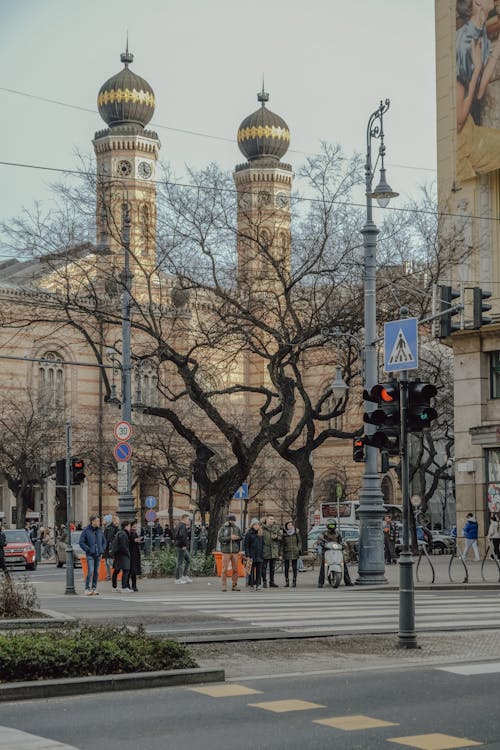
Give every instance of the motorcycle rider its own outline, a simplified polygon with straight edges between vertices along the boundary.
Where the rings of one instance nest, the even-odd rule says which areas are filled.
[[[318,581],[318,588],[323,588],[325,579],[325,544],[328,543],[337,542],[344,547],[342,540],[341,535],[337,533],[337,525],[335,521],[328,521],[325,532],[318,538],[317,545],[321,551],[320,567]],[[353,586],[346,561],[344,558],[343,567],[344,584],[347,586]]]

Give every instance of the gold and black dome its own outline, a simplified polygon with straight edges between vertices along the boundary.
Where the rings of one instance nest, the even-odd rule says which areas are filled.
[[[262,107],[243,120],[238,130],[237,139],[240,150],[249,161],[265,158],[278,161],[285,155],[290,143],[290,132],[287,124],[281,117],[266,108],[266,103],[269,99],[269,94],[263,90],[256,95]]]
[[[124,64],[124,68],[118,73],[107,80],[102,86],[99,92],[97,102],[100,115],[110,128],[126,124],[134,124],[143,127],[150,121],[154,113],[155,103],[154,93],[150,85],[142,78],[129,70],[129,64],[133,62],[133,54],[128,52],[128,43],[126,52],[121,54],[121,60]]]

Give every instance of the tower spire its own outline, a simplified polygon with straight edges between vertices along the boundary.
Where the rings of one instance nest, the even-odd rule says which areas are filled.
[[[134,58],[133,54],[129,52],[128,31],[127,29],[126,36],[126,50],[123,54],[122,52],[120,58],[124,64],[127,69],[128,65],[133,62],[133,58]]]
[[[263,108],[264,108],[266,103],[269,99],[269,95],[270,94],[265,91],[264,79],[264,72],[262,75],[262,91],[257,94],[257,98],[259,102],[261,102]]]

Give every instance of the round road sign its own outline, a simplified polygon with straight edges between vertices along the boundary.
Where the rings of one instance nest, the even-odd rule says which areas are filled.
[[[114,435],[117,441],[128,441],[130,438],[132,433],[132,429],[131,425],[128,421],[122,420],[115,424],[114,429]]]
[[[120,442],[115,446],[114,453],[116,460],[122,462],[127,462],[130,460],[132,453],[132,449],[129,443],[124,442]]]
[[[157,500],[156,497],[152,496],[147,496],[145,500],[145,506],[150,509],[154,508],[157,504]]]
[[[148,510],[145,515],[146,519],[149,523],[153,523],[156,519],[157,517],[157,513],[153,510]]]

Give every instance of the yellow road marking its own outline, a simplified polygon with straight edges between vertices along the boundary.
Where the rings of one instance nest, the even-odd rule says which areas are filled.
[[[277,713],[283,713],[291,711],[298,711],[309,710],[319,708],[325,708],[325,706],[323,705],[301,700],[292,699],[286,700],[270,701],[248,705]]]
[[[219,684],[210,686],[194,688],[190,688],[190,690],[212,697],[227,697],[243,695],[259,694],[261,691],[238,684]]]
[[[399,724],[374,718],[364,715],[353,715],[349,716],[342,716],[316,720],[312,723],[316,723],[347,731],[360,730],[388,726],[396,726]]]
[[[472,746],[478,746],[483,744],[483,743],[470,740],[466,738],[461,738],[439,733],[426,734],[389,739],[388,741],[401,744],[421,750],[450,750],[456,748],[468,748]]]

